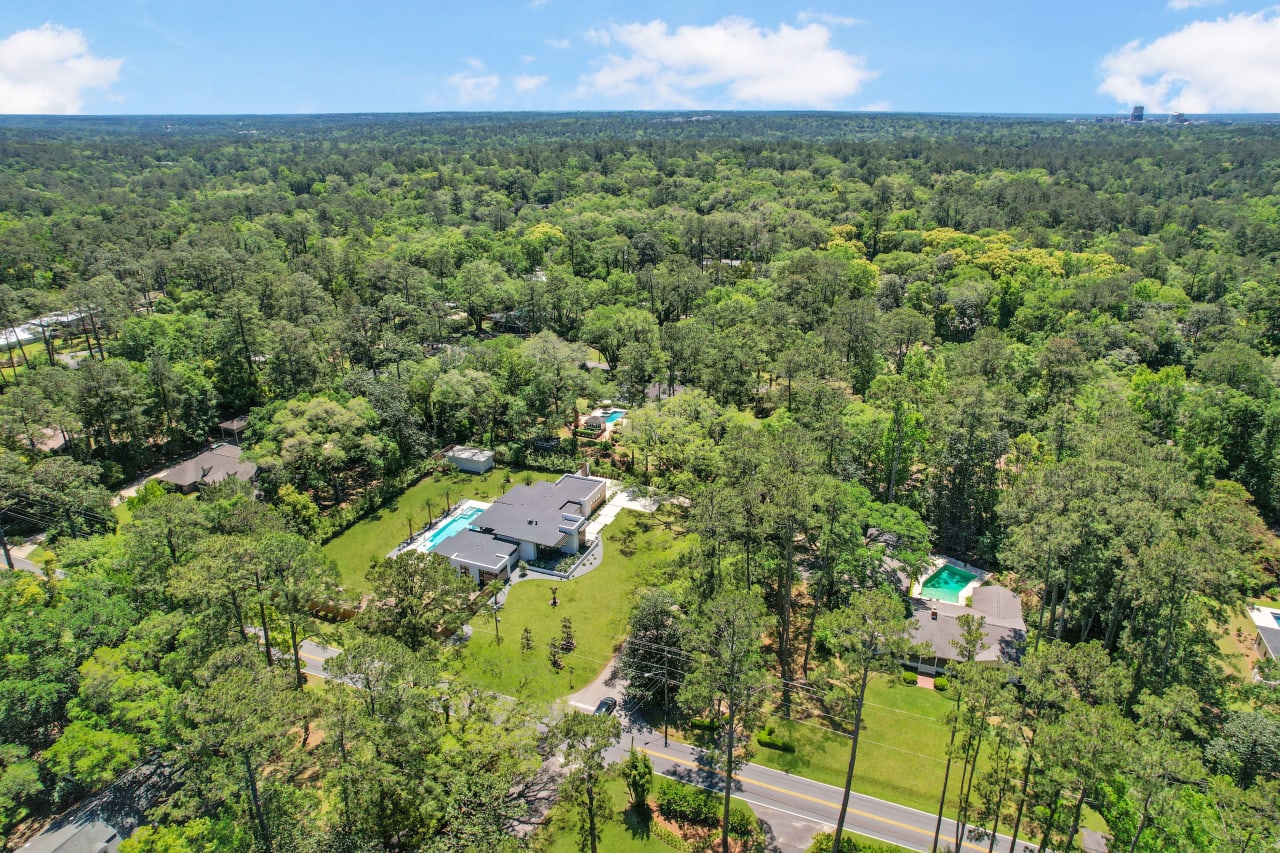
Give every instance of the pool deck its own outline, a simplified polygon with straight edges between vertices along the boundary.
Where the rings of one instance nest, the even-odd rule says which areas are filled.
[[[924,594],[923,585],[926,581],[946,565],[974,576],[974,580],[958,591],[956,602],[943,602],[963,605],[986,580],[990,573],[981,569],[974,567],[954,558],[938,555],[934,555],[931,559],[933,567],[930,571],[923,573],[920,579],[916,581],[911,590],[911,596],[920,599],[944,601]]]
[[[437,519],[430,525],[417,532],[412,538],[400,544],[388,554],[388,558],[412,549],[429,552],[430,536],[456,518],[470,509],[488,509],[491,503],[468,499],[461,502],[457,505],[447,514]]]

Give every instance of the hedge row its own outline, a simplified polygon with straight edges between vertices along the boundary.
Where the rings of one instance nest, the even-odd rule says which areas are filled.
[[[659,812],[666,818],[675,822],[709,826],[719,826],[722,814],[722,801],[720,795],[701,789],[668,780],[661,780],[657,788],[656,797]],[[731,803],[729,825],[730,834],[736,837],[749,837],[755,832],[756,819],[749,809],[739,803]]]

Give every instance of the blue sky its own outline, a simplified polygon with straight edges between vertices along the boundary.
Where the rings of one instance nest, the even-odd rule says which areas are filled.
[[[941,112],[1114,113],[1143,102],[1150,112],[1280,112],[1280,7],[1239,0],[1079,0],[1073,4],[1031,0],[936,0],[811,3],[701,0],[637,3],[561,0],[438,2],[431,0],[368,0],[361,4],[328,0],[43,0],[0,3],[0,113],[265,113],[692,108],[888,110]]]

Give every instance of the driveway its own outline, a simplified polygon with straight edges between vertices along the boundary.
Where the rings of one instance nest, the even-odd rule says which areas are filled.
[[[600,674],[588,684],[566,697],[567,703],[572,707],[587,713],[592,713],[601,700],[609,695],[616,698],[620,704],[617,713],[623,715],[623,723],[627,725],[628,719],[622,707],[627,681],[615,672],[616,655],[608,663]]]

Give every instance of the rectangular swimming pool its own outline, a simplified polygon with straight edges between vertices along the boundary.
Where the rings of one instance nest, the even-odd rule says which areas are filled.
[[[962,590],[978,577],[973,574],[950,565],[944,565],[926,579],[922,585],[921,592],[922,597],[959,605],[959,596]]]
[[[468,528],[473,520],[485,511],[481,507],[470,507],[450,520],[444,525],[431,533],[428,537],[425,546],[425,551],[432,551],[443,541],[456,533]]]
[[[606,423],[613,423],[622,418],[627,414],[627,410],[615,409],[607,415],[605,419]]]

